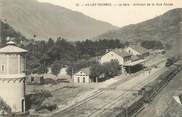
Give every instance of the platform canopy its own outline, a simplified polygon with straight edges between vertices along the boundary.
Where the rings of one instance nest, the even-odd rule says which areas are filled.
[[[147,59],[138,59],[140,60],[129,62],[131,63],[127,63],[123,66],[134,66],[138,64],[142,63]]]

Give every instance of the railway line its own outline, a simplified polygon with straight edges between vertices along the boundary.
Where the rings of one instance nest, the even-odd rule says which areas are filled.
[[[114,101],[103,106],[99,109],[95,111],[95,112],[88,116],[89,117],[95,117],[103,113],[104,113],[105,110],[110,110],[114,108],[116,104],[117,104],[123,100],[124,103],[124,100],[123,99],[130,98],[128,97],[132,95],[132,93],[133,92],[129,91],[124,90],[126,91],[122,93],[124,94],[122,94],[114,100],[112,100]],[[143,81],[137,82],[137,84],[135,86],[131,87],[131,89],[130,90],[134,88],[140,89],[141,88],[148,83],[154,80],[155,80],[155,79],[158,75],[158,73],[161,71],[158,71],[156,75],[155,73],[155,76],[154,73],[151,77],[153,78],[149,80],[147,79],[142,82]],[[123,89],[119,89],[122,91],[123,91]],[[133,91],[137,91],[139,90],[135,90]]]
[[[125,101],[128,98],[132,95],[132,93],[131,91],[123,90],[121,89],[129,89],[127,90],[139,89],[143,86],[155,79],[160,73],[166,71],[163,69],[160,70],[154,73],[148,78],[142,78],[139,80],[137,80],[137,78],[132,79],[123,84],[119,83],[121,84],[116,83],[119,85],[112,85],[105,89],[100,89],[98,90],[92,95],[78,103],[63,110],[54,115],[54,117],[58,117],[61,115],[65,117],[84,117],[88,116],[89,117],[93,117],[97,116],[107,110],[112,108],[119,102]],[[129,82],[135,82],[135,84],[134,85],[130,85],[131,83]],[[134,81],[131,81],[132,80]],[[118,91],[119,90],[121,91]]]

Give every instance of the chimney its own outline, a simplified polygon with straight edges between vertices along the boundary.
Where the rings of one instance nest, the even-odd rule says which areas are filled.
[[[109,51],[109,49],[107,49],[106,48],[105,53],[108,53]]]
[[[7,42],[10,41],[10,37],[8,36],[6,39]]]
[[[12,41],[8,41],[7,44],[8,45],[16,45],[16,43]]]

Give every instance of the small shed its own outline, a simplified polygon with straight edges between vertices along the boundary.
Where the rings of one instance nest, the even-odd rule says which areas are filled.
[[[36,74],[32,74],[28,76],[26,80],[27,83],[30,84],[43,84],[44,83],[44,79],[43,75]]]
[[[91,83],[90,74],[90,68],[88,67],[86,68],[84,68],[80,70],[76,73],[73,75],[73,79],[74,83]]]

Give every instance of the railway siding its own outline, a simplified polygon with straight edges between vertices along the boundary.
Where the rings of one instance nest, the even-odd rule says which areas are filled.
[[[97,94],[96,92],[95,96],[88,97],[88,99],[84,100],[78,104],[76,105],[71,106],[71,107],[64,110],[54,115],[54,117],[58,117],[61,115],[65,117],[88,117],[93,117],[103,115],[101,114],[106,112],[106,111],[115,109],[118,106],[114,106],[118,104],[118,103],[123,104],[125,103],[123,102],[129,102],[137,97],[135,96],[137,95],[133,95],[133,91],[130,91],[130,89],[139,89],[143,86],[149,82],[153,80],[166,70],[162,66],[161,66],[158,68],[154,69],[150,74],[146,72],[141,75],[137,76],[134,78],[122,84],[121,82],[120,84],[116,83],[119,85],[111,85],[110,87],[102,89],[99,90],[101,91]],[[122,88],[129,89],[128,91],[126,90],[122,91]],[[147,76],[151,75],[150,76],[150,77]]]

